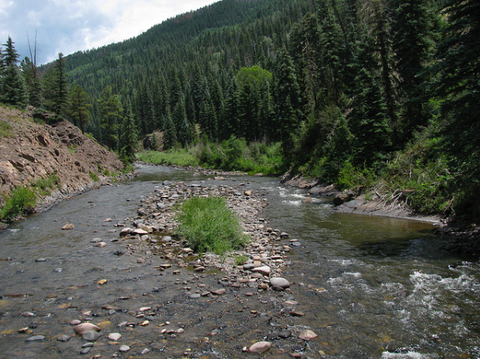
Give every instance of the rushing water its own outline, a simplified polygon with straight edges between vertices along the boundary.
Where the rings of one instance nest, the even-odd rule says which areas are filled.
[[[115,225],[135,216],[141,198],[151,192],[165,180],[197,182],[213,186],[216,182],[188,171],[157,167],[141,166],[136,179],[83,194],[15,224],[0,234],[0,358],[70,358],[78,356],[85,341],[75,336],[66,343],[55,340],[61,334],[72,335],[71,319],[89,319],[100,325],[105,333],[119,331],[124,336],[116,344],[100,338],[87,356],[165,358],[238,358],[252,356],[241,352],[242,347],[271,336],[275,329],[288,329],[294,334],[304,329],[311,329],[319,336],[317,340],[305,343],[292,337],[274,342],[274,347],[263,356],[267,358],[288,358],[293,351],[310,358],[480,358],[480,269],[477,262],[454,256],[442,250],[431,224],[412,221],[335,213],[329,199],[315,198],[309,204],[302,201],[307,194],[302,190],[281,186],[277,179],[252,177],[229,178],[221,184],[237,185],[247,181],[247,187],[265,190],[270,204],[262,215],[270,221],[269,226],[287,232],[300,243],[289,254],[284,276],[293,283],[289,293],[266,292],[245,298],[241,291],[231,291],[220,300],[204,299],[192,302],[185,294],[192,286],[215,286],[224,274],[193,277],[186,269],[175,275],[158,270],[159,259],[150,256],[146,263],[138,263],[139,253],[129,253],[124,243],[109,242],[119,237]],[[281,302],[287,299],[298,301],[297,311],[306,313],[301,317],[285,316]],[[152,324],[144,327],[138,324],[144,317],[138,313],[141,306],[152,306],[149,318]],[[170,325],[173,329],[184,328],[184,334],[167,336],[162,330]],[[97,249],[89,240],[99,236],[109,245]],[[122,321],[136,321],[135,327],[116,327]],[[118,351],[120,343],[129,345],[132,350],[124,354]],[[75,223],[74,231],[61,231],[64,223]],[[44,335],[46,339],[30,342],[25,340],[34,335]],[[108,279],[107,285],[96,284],[100,279]],[[28,327],[26,334],[17,332]]]

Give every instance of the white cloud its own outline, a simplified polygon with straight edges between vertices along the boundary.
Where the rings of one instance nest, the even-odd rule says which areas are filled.
[[[36,32],[39,63],[49,62],[57,58],[59,51],[66,55],[81,50],[91,49],[137,36],[143,32],[167,19],[183,13],[203,7],[216,1],[211,0],[89,0],[0,0],[0,43],[5,43],[8,37],[12,37],[17,51],[22,59],[29,54],[27,36],[33,48]]]

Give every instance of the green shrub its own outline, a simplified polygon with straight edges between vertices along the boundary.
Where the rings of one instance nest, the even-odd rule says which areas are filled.
[[[244,235],[237,216],[228,208],[226,200],[220,197],[212,197],[208,198],[200,197],[196,197],[187,200],[181,205],[177,214],[177,219],[179,223],[178,234],[187,240],[191,248],[200,253],[207,252],[212,252],[221,255],[227,252],[238,248],[246,244],[248,237]]]
[[[89,174],[89,175],[93,181],[97,182],[98,180],[99,182],[99,178],[97,174],[95,173],[90,171]]]
[[[31,189],[27,187],[19,187],[13,190],[9,198],[5,198],[5,205],[0,211],[0,216],[2,220],[11,221],[17,216],[32,211],[35,205],[36,201],[35,193]]]
[[[49,176],[50,177],[40,179],[33,183],[32,187],[36,188],[39,190],[39,194],[43,196],[49,194],[51,189],[58,187],[59,183],[59,179],[57,175],[53,174]]]

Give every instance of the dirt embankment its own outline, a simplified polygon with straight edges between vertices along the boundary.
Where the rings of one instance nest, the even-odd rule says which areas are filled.
[[[58,188],[41,200],[43,207],[51,205],[57,201],[98,186],[111,180],[113,176],[121,172],[124,166],[117,156],[93,140],[83,135],[79,129],[66,120],[53,119],[50,115],[38,112],[34,108],[23,111],[0,106],[0,194],[7,195],[16,187],[30,185],[42,179],[46,179],[55,175],[58,180]],[[0,208],[4,205],[4,198],[0,195]]]

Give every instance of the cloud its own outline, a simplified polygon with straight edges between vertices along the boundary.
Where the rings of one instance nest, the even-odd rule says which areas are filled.
[[[0,42],[4,45],[9,35],[15,43],[15,47],[21,59],[29,55],[29,41],[33,51],[36,35],[37,57],[39,64],[55,60],[60,52],[67,55],[77,51],[95,48],[137,36],[143,32],[167,19],[183,13],[203,7],[214,2],[213,0],[88,0],[0,0]]]

